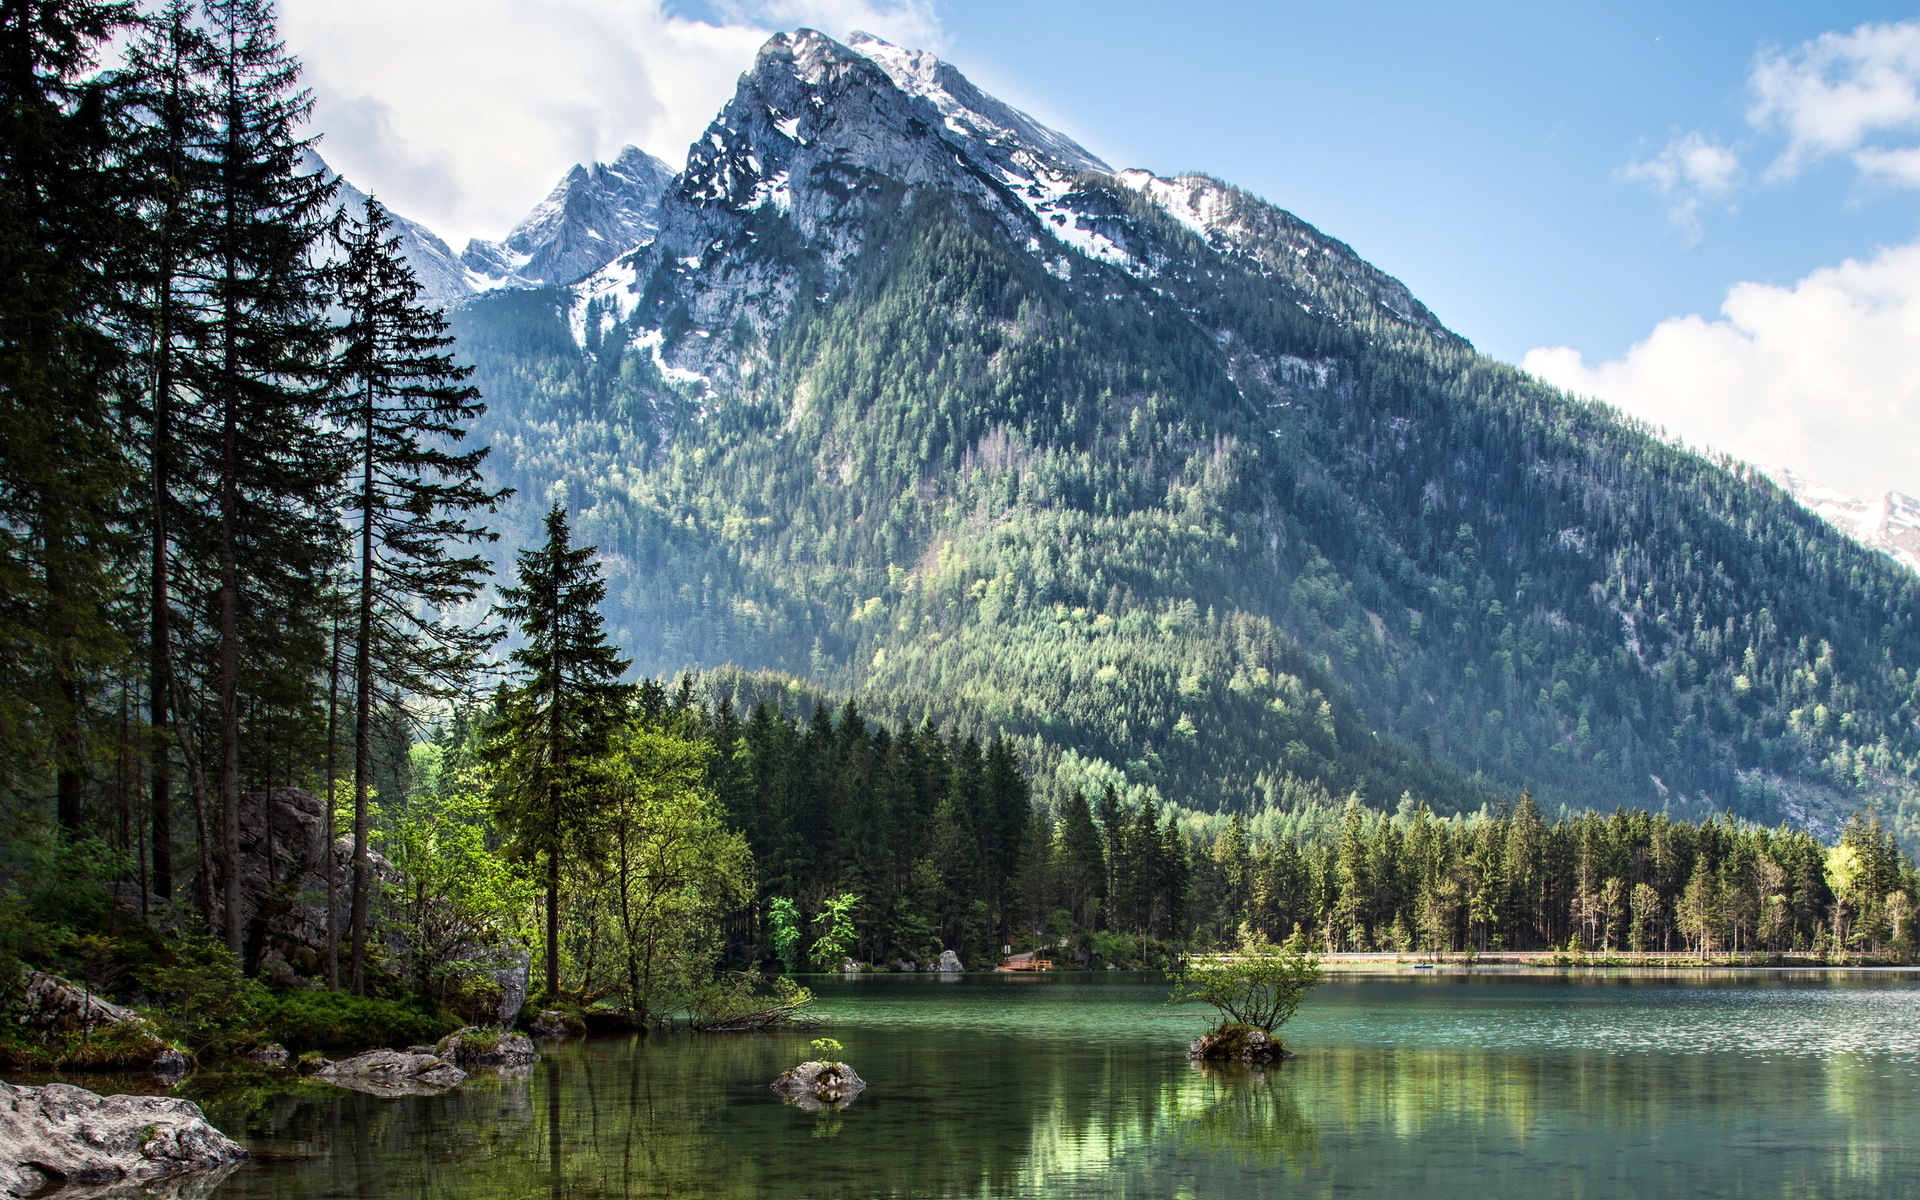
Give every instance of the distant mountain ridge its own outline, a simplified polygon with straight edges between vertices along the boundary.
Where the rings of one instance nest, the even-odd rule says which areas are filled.
[[[807,30],[774,36],[654,203],[651,171],[572,172],[505,257],[473,268],[454,321],[492,408],[479,435],[521,500],[503,516],[511,539],[531,535],[536,509],[562,498],[605,558],[612,626],[645,671],[735,664],[784,672],[904,717],[928,714],[1014,734],[1046,791],[1105,786],[1213,811],[1360,794],[1389,807],[1405,792],[1443,808],[1475,807],[1531,786],[1547,803],[1724,812],[1822,827],[1869,799],[1915,830],[1914,776],[1920,752],[1920,584],[1754,475],[1713,465],[1475,353],[1397,281],[1300,219],[1216,179],[1122,171],[980,91],[945,62],[859,35],[844,44]]]

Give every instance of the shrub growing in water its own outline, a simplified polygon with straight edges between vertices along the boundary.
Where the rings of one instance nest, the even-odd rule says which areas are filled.
[[[1293,1017],[1307,990],[1321,982],[1322,968],[1318,957],[1297,940],[1279,948],[1261,938],[1244,940],[1232,956],[1184,966],[1177,974],[1169,1004],[1206,1003],[1220,1011],[1224,1024],[1238,1024],[1270,1033]]]

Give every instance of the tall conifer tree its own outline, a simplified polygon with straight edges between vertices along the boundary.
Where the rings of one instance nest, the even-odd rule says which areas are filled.
[[[333,185],[303,164],[309,141],[298,136],[312,103],[298,85],[298,65],[279,42],[268,0],[207,0],[205,7],[212,79],[213,137],[207,152],[213,227],[206,281],[215,338],[194,364],[193,386],[211,407],[214,439],[211,545],[215,564],[212,605],[224,933],[230,950],[240,951],[238,867],[244,650],[260,650],[263,663],[246,665],[256,680],[301,663],[319,668],[323,567],[338,551],[332,505],[341,467],[340,447],[321,422],[329,397],[332,330],[325,318],[325,279],[316,250],[329,221]]]
[[[478,469],[487,449],[449,450],[484,409],[477,391],[464,383],[472,368],[458,366],[446,351],[452,343],[442,312],[422,306],[416,275],[400,253],[390,217],[371,196],[360,214],[344,214],[335,295],[345,314],[341,359],[341,390],[334,422],[353,443],[351,506],[357,570],[352,613],[354,846],[351,904],[352,988],[364,992],[369,891],[368,808],[375,706],[398,706],[408,695],[447,696],[457,693],[497,635],[445,619],[446,610],[470,601],[491,568],[485,557],[454,551],[497,536],[464,518],[475,509],[490,509],[501,493],[486,490]]]
[[[517,556],[518,584],[502,589],[502,613],[518,626],[525,642],[510,655],[521,677],[502,697],[481,758],[496,771],[496,811],[515,857],[541,867],[546,898],[545,984],[549,997],[559,991],[559,906],[563,857],[580,847],[593,819],[592,779],[596,761],[604,755],[629,706],[633,688],[618,681],[631,664],[607,643],[599,607],[607,590],[594,560],[595,547],[573,547],[565,508],[556,504],[545,518],[546,542]]]
[[[71,833],[79,832],[84,768],[83,730],[89,672],[114,654],[115,629],[107,614],[114,568],[108,552],[127,465],[112,437],[111,399],[123,355],[104,325],[116,299],[119,248],[127,240],[119,178],[110,168],[115,129],[103,85],[81,81],[102,41],[132,18],[130,5],[89,0],[10,0],[0,7],[0,431],[0,680],[0,771],[20,777],[51,767],[59,823]]]

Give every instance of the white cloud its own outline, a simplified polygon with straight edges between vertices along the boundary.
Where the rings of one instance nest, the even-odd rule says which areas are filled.
[[[1788,287],[1744,282],[1730,289],[1717,320],[1694,315],[1665,320],[1621,358],[1589,366],[1578,351],[1565,346],[1532,350],[1521,366],[1541,379],[1575,393],[1599,397],[1693,444],[1703,444],[1763,466],[1786,466],[1859,497],[1876,497],[1889,490],[1920,491],[1920,242],[1816,271]]]
[[[1657,156],[1631,163],[1620,172],[1624,179],[1645,184],[1670,202],[1669,219],[1696,240],[1700,233],[1699,212],[1704,203],[1726,197],[1738,183],[1742,169],[1737,153],[1696,131],[1674,139]]]
[[[737,78],[773,29],[808,25],[840,37],[858,27],[909,45],[937,47],[943,39],[930,0],[741,0],[725,5],[718,25],[678,16],[661,0],[282,0],[281,29],[316,95],[315,125],[326,135],[320,150],[335,169],[458,246],[469,236],[498,237],[531,208],[571,164],[612,157],[624,144],[637,144],[677,167],[690,143],[731,95]]]
[[[1874,163],[1884,163],[1885,149],[1869,144],[1880,136],[1910,134],[1920,129],[1920,21],[1864,24],[1847,33],[1828,32],[1788,53],[1762,54],[1749,80],[1754,99],[1747,116],[1754,128],[1785,135],[1787,144],[1768,172],[1775,179],[1790,178],[1811,162],[1836,154],[1850,154],[1863,169],[1875,171]]]

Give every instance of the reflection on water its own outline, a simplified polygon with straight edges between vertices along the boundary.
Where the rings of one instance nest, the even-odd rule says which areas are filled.
[[[1908,1196],[1920,1194],[1920,1158],[1909,1128],[1920,1091],[1914,981],[1897,977],[1838,983],[1570,983],[1545,979],[1332,983],[1315,995],[1292,1040],[1301,1057],[1276,1067],[1193,1066],[1181,1054],[1201,1015],[1163,1007],[1164,985],[1113,980],[862,981],[823,988],[835,1035],[871,1087],[849,1108],[808,1113],[783,1104],[767,1082],[805,1055],[808,1034],[575,1041],[513,1076],[483,1074],[443,1097],[382,1099],[311,1084],[197,1082],[214,1120],[271,1154],[225,1180],[220,1200],[681,1197],[1389,1195],[1418,1189],[1422,1200],[1492,1196]]]

